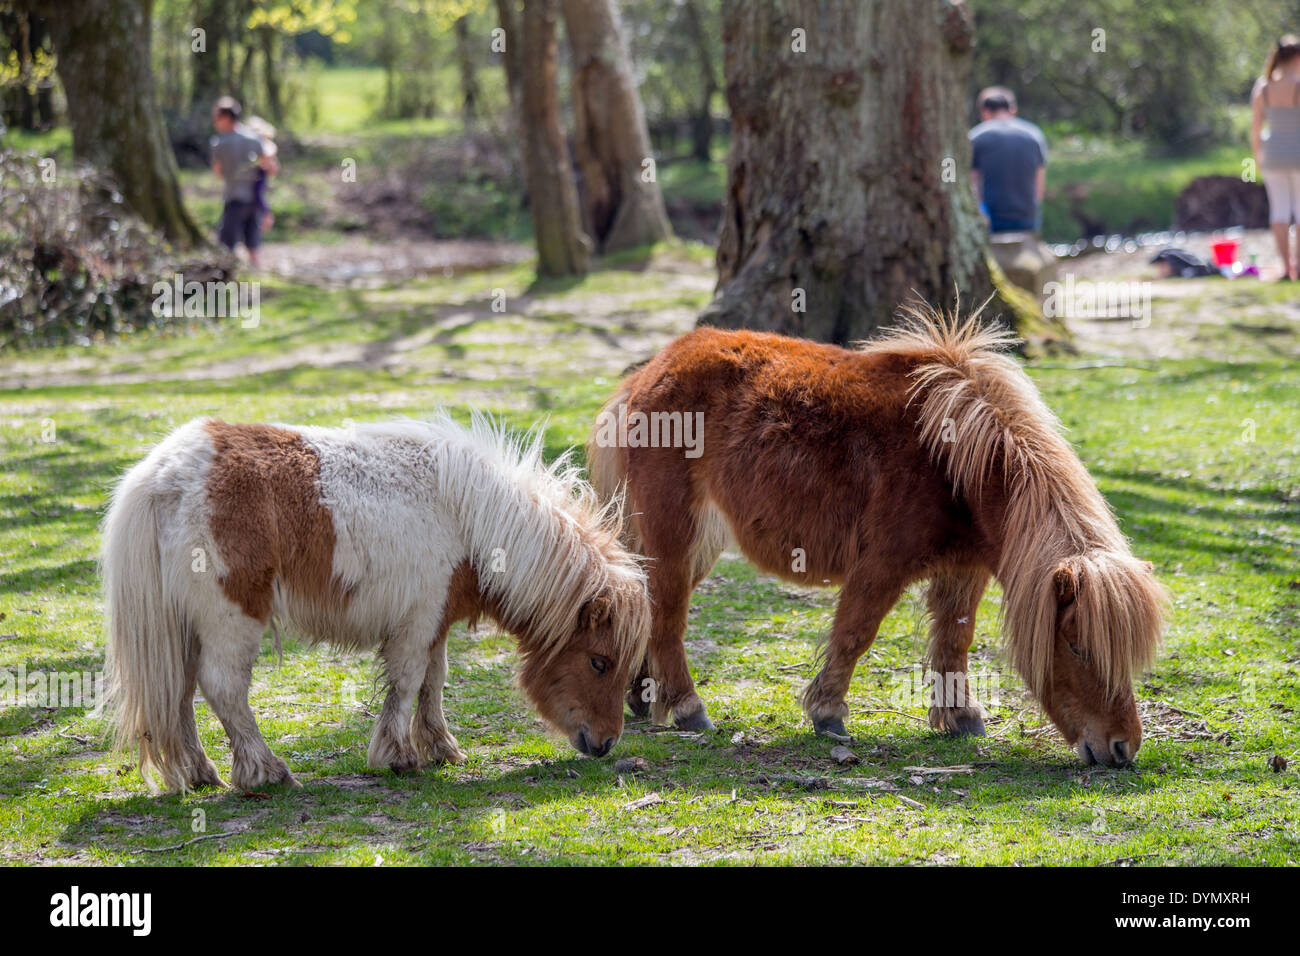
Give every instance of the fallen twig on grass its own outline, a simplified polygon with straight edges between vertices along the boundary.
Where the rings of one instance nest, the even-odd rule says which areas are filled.
[[[151,848],[141,848],[139,852],[150,853],[157,853],[177,850],[204,840],[219,839],[229,837],[235,835],[237,831],[227,831],[219,833],[202,835],[180,843],[163,847]]]
[[[974,772],[974,766],[967,764],[944,767],[906,766],[902,769],[907,772],[928,775],[967,774]]]

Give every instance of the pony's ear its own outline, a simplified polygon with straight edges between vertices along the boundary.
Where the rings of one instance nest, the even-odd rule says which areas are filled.
[[[609,621],[611,610],[611,603],[609,597],[602,595],[598,595],[585,603],[579,613],[579,630],[592,632]]]
[[[1053,580],[1059,604],[1063,607],[1068,605],[1076,599],[1080,583],[1080,576],[1074,567],[1067,562],[1061,562],[1054,571]]]

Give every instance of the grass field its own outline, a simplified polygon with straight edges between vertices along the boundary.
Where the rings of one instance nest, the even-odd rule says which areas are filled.
[[[1299,330],[1283,317],[1266,350],[1253,339],[1215,339],[1214,356],[1159,363],[1063,358],[1029,367],[1144,558],[1152,560],[1174,599],[1165,650],[1136,687],[1148,734],[1134,770],[1083,768],[999,660],[996,589],[982,606],[972,668],[991,689],[987,738],[952,740],[932,735],[911,684],[925,641],[919,590],[900,603],[860,666],[849,696],[857,766],[838,766],[825,739],[813,738],[795,702],[834,610],[835,592],[802,590],[761,575],[729,553],[694,597],[688,639],[692,666],[719,730],[711,735],[682,734],[633,721],[610,759],[586,760],[542,726],[512,683],[512,640],[489,629],[453,632],[446,710],[469,762],[404,778],[365,768],[365,744],[379,706],[372,659],[287,640],[278,664],[268,641],[254,673],[253,707],[272,749],[287,760],[303,789],[149,797],[129,757],[106,751],[104,721],[77,709],[0,705],[0,862],[13,863],[694,863],[727,862],[877,863],[1280,864],[1300,862],[1297,712],[1300,708],[1300,383],[1292,360]],[[548,455],[578,442],[621,371],[688,326],[712,288],[707,251],[688,248],[578,282],[530,288],[528,267],[409,282],[401,287],[338,291],[265,280],[259,326],[244,330],[238,321],[87,348],[34,351],[0,361],[0,674],[99,671],[103,662],[97,528],[109,483],[167,431],[196,415],[327,424],[423,414],[443,403],[462,417],[476,404],[521,427],[546,418]],[[200,735],[224,776],[231,761],[219,723],[199,705]],[[645,770],[618,773],[614,760],[640,756]],[[1259,285],[1260,308],[1283,308],[1271,289]],[[507,293],[504,315],[486,306],[494,289]],[[1157,311],[1155,326],[1178,323],[1174,308]],[[1277,753],[1293,763],[1278,774],[1267,763]]]

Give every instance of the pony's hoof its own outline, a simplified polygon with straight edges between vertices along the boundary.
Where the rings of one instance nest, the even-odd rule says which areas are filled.
[[[209,788],[224,789],[226,785],[219,775],[214,765],[208,760],[207,765],[196,769],[191,776],[189,783],[189,788],[196,791]]]
[[[837,716],[820,719],[814,722],[814,729],[817,734],[833,738],[842,742],[846,742],[852,739],[845,728],[842,717]]]
[[[972,716],[962,716],[957,719],[955,726],[949,733],[958,736],[985,736],[984,722],[979,715]]]
[[[295,779],[284,761],[271,755],[265,758],[236,759],[232,767],[231,781],[235,789],[248,792],[257,792],[272,787],[282,785],[298,789],[302,785]]]
[[[429,749],[429,761],[433,764],[459,764],[464,762],[467,758],[466,754],[459,748],[457,741],[453,738],[440,740],[431,745]]]
[[[948,708],[932,708],[929,715],[929,721],[932,728],[948,735],[956,737],[967,736],[985,736],[985,726],[981,715],[977,709],[969,708],[952,709]]]
[[[705,709],[702,705],[698,710],[686,715],[674,714],[674,724],[678,730],[693,732],[712,732],[715,728]]]
[[[650,713],[651,705],[649,701],[643,699],[642,691],[634,687],[627,694],[625,699],[628,707],[634,717],[641,719],[648,717]]]

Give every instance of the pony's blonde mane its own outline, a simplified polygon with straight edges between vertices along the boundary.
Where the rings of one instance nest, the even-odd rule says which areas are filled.
[[[497,608],[503,623],[520,637],[520,654],[549,656],[561,650],[574,635],[581,609],[590,600],[601,595],[610,599],[614,639],[619,660],[638,665],[644,653],[649,631],[649,612],[644,571],[638,559],[619,544],[623,520],[619,501],[602,504],[567,451],[549,466],[544,463],[542,428],[518,436],[476,411],[467,430],[440,413],[428,425],[440,439],[429,446],[436,459],[438,496],[453,507],[466,536],[470,560],[483,592]]]
[[[956,493],[977,505],[991,480],[998,480],[1005,494],[1000,559],[995,573],[1003,587],[1004,638],[1015,666],[1035,694],[1040,696],[1050,680],[1058,605],[1058,577],[1073,581],[1080,648],[1112,694],[1130,687],[1133,673],[1149,662],[1159,640],[1166,597],[1145,563],[1134,558],[1113,514],[1030,379],[1005,352],[1018,341],[1004,326],[980,324],[981,309],[963,318],[922,305],[905,307],[901,325],[862,347],[866,352],[902,354],[916,359],[911,401],[919,403],[918,426],[921,440],[944,467]]]

